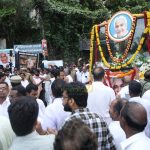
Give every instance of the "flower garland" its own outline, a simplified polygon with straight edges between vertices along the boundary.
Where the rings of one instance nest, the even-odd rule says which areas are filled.
[[[126,76],[128,76],[136,72],[135,71],[134,69],[133,69],[129,71],[124,73],[124,72],[121,73],[116,76],[118,78],[122,78]]]
[[[147,12],[147,25],[149,28],[149,34],[150,32],[150,12]]]
[[[122,58],[118,58],[114,57],[113,56],[110,46],[109,38],[108,33],[108,24],[105,25],[105,31],[106,39],[106,43],[110,58],[115,62],[118,63],[124,62],[122,61],[127,57],[129,49],[130,49],[134,35],[136,24],[136,17],[133,17],[133,22],[131,31],[128,42],[127,47],[124,54]]]
[[[93,50],[94,40],[94,30],[95,26],[93,26],[92,29],[91,34],[90,47],[90,62],[89,66],[90,64],[89,71],[91,75],[92,69],[93,55],[93,52],[94,48]]]
[[[134,73],[136,71],[133,69],[127,72],[117,71],[119,72],[113,72],[109,71],[109,75],[110,77],[123,78],[124,76],[128,76]]]
[[[98,25],[95,25],[94,27],[96,34],[96,39],[99,51],[102,59],[106,67],[107,66],[109,69],[110,67],[110,66],[106,60],[104,56],[104,54],[102,50],[102,47],[100,45],[100,41],[98,33]]]
[[[148,12],[146,13],[147,17],[147,26],[149,31],[148,32],[150,36],[150,12]],[[149,52],[150,54],[150,51]]]
[[[149,27],[146,27],[144,31],[144,34],[143,34],[139,43],[137,49],[131,58],[126,62],[122,64],[120,63],[119,65],[113,66],[108,63],[105,58],[104,55],[100,42],[100,40],[98,32],[98,25],[95,26],[96,38],[100,54],[105,66],[109,68],[110,69],[115,70],[123,68],[127,66],[132,63],[132,62],[135,58],[137,54],[138,54],[141,49],[145,39],[144,35],[148,33],[149,29]]]

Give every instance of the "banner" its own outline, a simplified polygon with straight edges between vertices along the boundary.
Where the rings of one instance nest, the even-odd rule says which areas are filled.
[[[14,45],[14,49],[15,53],[19,52],[23,52],[36,53],[42,53],[42,45],[40,44],[34,44],[30,45]]]
[[[45,60],[43,61],[44,65],[44,68],[51,68],[51,66],[55,66],[56,65],[58,67],[63,66],[63,60],[57,60],[49,61]]]
[[[20,64],[19,59],[19,54],[20,52],[23,53],[37,54],[42,53],[42,44],[31,44],[29,45],[14,45],[14,49],[15,59],[16,66],[15,67],[19,68],[20,67],[19,62]]]
[[[28,53],[19,52],[18,55],[19,53],[19,67],[22,68],[31,68],[29,69],[33,68],[37,68],[38,66],[39,55],[38,54]]]

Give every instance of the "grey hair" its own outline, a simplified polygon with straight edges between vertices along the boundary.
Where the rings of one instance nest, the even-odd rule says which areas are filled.
[[[126,26],[127,26],[127,19],[123,16],[122,15],[117,17],[114,19],[114,27],[115,29],[115,25],[117,21],[122,20],[123,20]]]

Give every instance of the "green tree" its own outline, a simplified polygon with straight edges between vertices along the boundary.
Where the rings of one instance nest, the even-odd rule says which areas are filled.
[[[123,10],[127,10],[131,12],[132,13],[140,13],[144,11],[149,11],[150,9],[150,1],[148,0],[105,0],[105,6],[110,10],[112,15],[116,12],[119,11]]]
[[[49,54],[50,54],[50,58],[56,59],[60,59],[65,58],[65,60],[69,61],[76,60],[81,54],[79,51],[79,40],[82,34],[86,33],[90,33],[91,27],[95,24],[103,21],[108,18],[109,14],[102,1],[88,0],[89,1],[67,0],[55,0],[41,1],[39,0],[35,2],[39,4],[40,4],[39,7],[42,20],[43,23],[44,33],[45,38],[48,40],[50,49]]]
[[[7,47],[11,48],[16,42],[17,44],[24,43],[28,43],[37,41],[38,37],[37,30],[35,31],[36,30],[32,28],[35,21],[31,19],[30,20],[29,13],[33,6],[31,0],[26,1],[24,0],[1,0],[0,3],[0,30],[1,28],[0,37],[2,38],[6,38],[7,42]]]
[[[75,60],[84,53],[79,52],[79,41],[84,33],[87,33],[87,40],[90,36],[91,29],[94,24],[98,24],[109,18],[116,12],[120,10],[128,10],[132,13],[139,13],[150,9],[150,2],[145,0],[83,0],[0,0],[0,27],[1,31],[0,33],[0,37],[6,38],[7,42],[7,47],[11,47],[15,44],[36,43],[40,43],[42,38],[46,38],[48,42],[49,58],[52,59],[64,59],[71,62]],[[39,20],[38,25],[36,18],[30,18],[29,14],[34,8],[37,12],[37,16]]]

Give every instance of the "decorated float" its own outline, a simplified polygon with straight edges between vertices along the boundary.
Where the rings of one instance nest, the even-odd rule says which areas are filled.
[[[148,68],[146,69],[141,70],[141,74],[143,74],[145,70],[150,69],[150,66],[148,66],[150,63],[150,12],[144,12],[140,14],[131,14],[130,12],[126,11],[120,11],[113,15],[111,19],[103,22],[99,24],[93,26],[91,31],[90,48],[90,72],[92,72],[93,67],[96,63],[100,63],[105,69],[106,73],[105,77],[109,80],[109,84],[111,87],[111,78],[122,78],[126,76],[130,76],[134,80],[137,70],[139,71],[141,67],[145,64],[145,66]]]

